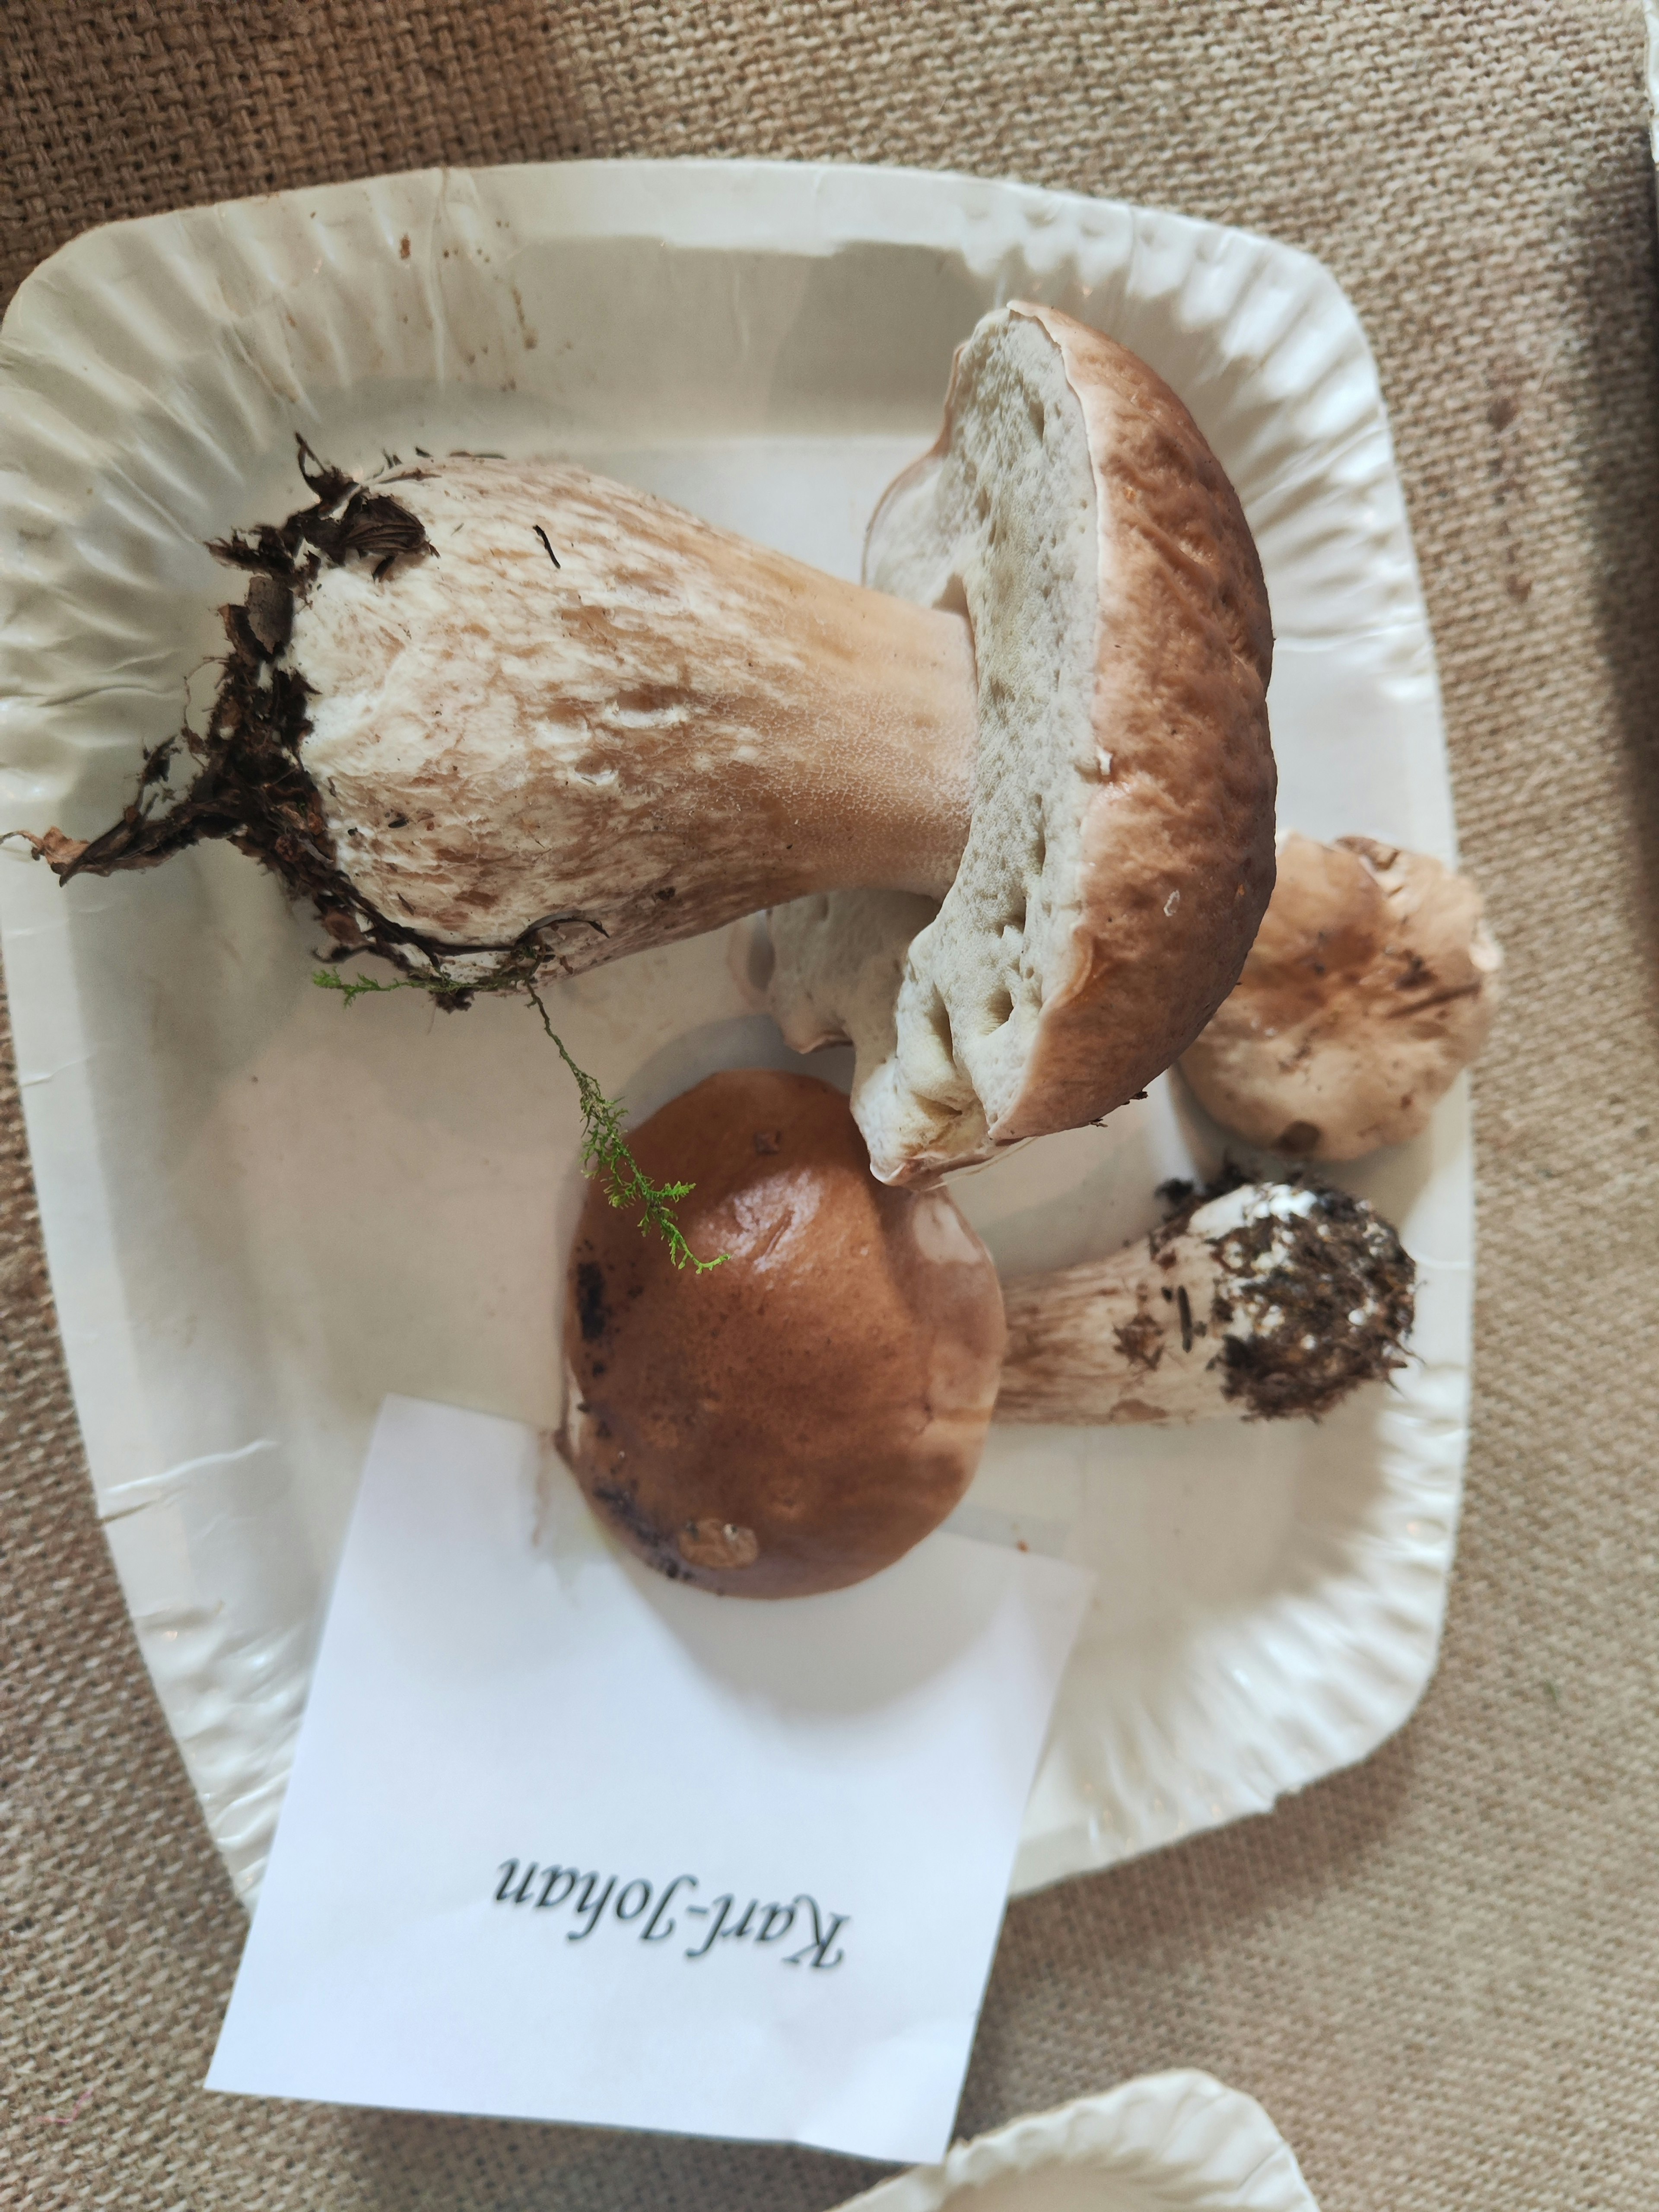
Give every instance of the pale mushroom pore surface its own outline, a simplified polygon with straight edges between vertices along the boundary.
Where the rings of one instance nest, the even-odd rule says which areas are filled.
[[[972,627],[978,687],[978,744],[970,828],[955,880],[938,906],[843,890],[774,912],[772,1007],[797,1048],[847,1037],[857,1051],[853,1103],[879,1176],[919,1181],[1025,1137],[1096,1119],[1133,1096],[1176,1057],[1232,985],[1271,889],[1273,772],[1264,702],[1272,644],[1259,564],[1234,493],[1178,399],[1133,356],[1054,310],[1015,307],[986,318],[957,356],[940,442],[891,486],[872,523],[864,574],[871,586],[934,608],[966,607]]]

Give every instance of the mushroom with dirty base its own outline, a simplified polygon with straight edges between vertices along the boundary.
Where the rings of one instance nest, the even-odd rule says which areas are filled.
[[[574,465],[458,454],[400,464],[364,483],[301,453],[313,504],[214,548],[251,575],[245,601],[223,611],[230,650],[207,729],[185,739],[196,775],[176,789],[177,745],[152,753],[122,819],[94,836],[51,830],[30,840],[63,878],[153,865],[204,838],[227,837],[313,902],[338,953],[377,952],[457,1008],[477,989],[514,988],[714,928],[763,907],[782,909],[775,1006],[793,1042],[851,1034],[860,1050],[854,1105],[883,1180],[921,1180],[1021,1138],[1094,1120],[1139,1091],[1194,1038],[1237,979],[1272,886],[1273,774],[1265,703],[1272,641],[1259,562],[1236,494],[1180,400],[1133,354],[1054,309],[1017,305],[987,316],[957,356],[940,442],[889,489],[872,527],[864,586],[842,582]]]
[[[635,1135],[641,1159],[684,1161],[696,1176],[683,1224],[695,1251],[727,1255],[692,1299],[677,1293],[670,1258],[590,1192],[569,1256],[563,1333],[567,1403],[559,1445],[598,1516],[620,1540],[659,1571],[722,1594],[781,1597],[842,1587],[891,1564],[949,1516],[973,1475],[991,1420],[1088,1424],[1319,1415],[1398,1365],[1412,1317],[1413,1266],[1394,1232],[1363,1200],[1310,1184],[1238,1182],[1176,1194],[1166,1224],[1109,1260],[1006,1285],[948,1193],[878,1184],[843,1094],[810,1077],[750,1070],[711,1077],[652,1116]]]
[[[1008,1340],[994,1418],[999,1421],[1088,1425],[1199,1420],[1230,1412],[1250,1419],[1317,1417],[1332,1410],[1359,1384],[1384,1377],[1404,1363],[1403,1346],[1414,1315],[1414,1266],[1393,1229],[1361,1198],[1305,1181],[1251,1182],[1232,1170],[1208,1188],[1170,1187],[1173,1211],[1147,1237],[1102,1261],[1004,1284]]]

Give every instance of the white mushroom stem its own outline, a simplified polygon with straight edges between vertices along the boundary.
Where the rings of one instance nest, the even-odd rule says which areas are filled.
[[[181,787],[185,751],[168,744],[144,762],[138,798],[107,830],[87,841],[52,830],[28,840],[62,878],[155,864],[203,838],[230,837],[307,898],[343,951],[374,950],[459,993],[552,969],[569,973],[842,887],[884,888],[936,901],[951,885],[970,830],[979,715],[974,641],[966,616],[847,583],[574,465],[453,455],[357,482],[301,453],[313,505],[212,549],[252,574],[245,600],[223,610],[230,649],[208,726],[189,742],[197,772]]]
[[[977,720],[973,647],[966,620],[846,583],[573,465],[457,459],[391,475],[376,486],[417,517],[437,556],[409,561],[384,580],[362,562],[328,567],[297,597],[285,659],[310,687],[310,728],[301,749],[341,867],[373,908],[443,946],[507,945],[539,925],[550,954],[571,969],[718,927],[763,907],[839,885],[898,886],[939,896],[952,880],[968,835]]]
[[[1362,1200],[1308,1184],[1249,1184],[1190,1201],[1161,1230],[1107,1260],[1004,1285],[1009,1338],[994,1417],[998,1421],[1088,1425],[1148,1422],[1186,1423],[1224,1413],[1271,1419],[1326,1412],[1356,1386],[1401,1364],[1400,1345],[1411,1323],[1413,1265],[1395,1233]]]

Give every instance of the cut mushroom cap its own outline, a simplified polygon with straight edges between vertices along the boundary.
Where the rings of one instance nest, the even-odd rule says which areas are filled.
[[[368,485],[313,465],[316,505],[216,549],[254,573],[246,603],[224,611],[232,648],[195,783],[171,804],[158,804],[159,778],[112,831],[84,844],[52,831],[34,843],[61,876],[151,864],[200,837],[230,836],[313,898],[336,940],[467,978],[588,967],[830,885],[892,886],[939,896],[951,882],[967,832],[976,728],[971,641],[965,620],[846,583],[574,465],[460,456],[393,469]]]
[[[1498,995],[1501,955],[1484,926],[1480,897],[1472,884],[1432,859],[1359,836],[1325,845],[1292,833],[1280,842],[1276,889],[1238,986],[1181,1060],[1182,1072],[1207,1112],[1251,1142],[1291,1156],[1340,1162],[1417,1135],[1459,1071],[1476,1059],[1486,1039]]]
[[[993,1262],[945,1192],[903,1193],[876,1183],[843,1095],[814,1078],[762,1071],[716,1074],[670,1103],[629,1136],[647,1174],[684,1173],[696,1185],[679,1209],[680,1225],[700,1258],[727,1257],[688,1291],[660,1243],[643,1239],[597,1187],[590,1189],[570,1256],[564,1334],[568,1401],[559,1446],[598,1514],[622,1541],[658,1571],[720,1593],[777,1598],[840,1588],[890,1564],[947,1516],[974,1473],[991,1414],[1005,1338],[1000,1294]]]
[[[1402,1363],[1401,1347],[1413,1322],[1414,1267],[1393,1230],[1362,1199],[1308,1183],[1239,1183],[1188,1194],[1161,1229],[1109,1259],[1005,1285],[1009,1340],[994,1418],[1000,1422],[1092,1424],[1191,1421],[1227,1413],[1262,1419],[1325,1413],[1361,1382],[1382,1377]]]
[[[1265,708],[1272,637],[1260,562],[1235,492],[1182,404],[1141,361],[1054,309],[1018,305],[986,318],[957,355],[939,443],[888,490],[872,524],[864,573],[870,585],[933,607],[966,606],[976,653],[979,729],[971,822],[960,866],[936,913],[920,900],[841,891],[774,912],[771,1006],[797,1049],[850,1039],[857,1053],[853,1103],[879,1177],[920,1181],[1026,1137],[1096,1120],[1139,1091],[1192,1042],[1235,982],[1272,890],[1274,773]]]

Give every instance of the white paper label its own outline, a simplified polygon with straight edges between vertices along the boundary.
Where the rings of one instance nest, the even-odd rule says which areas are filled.
[[[382,1408],[346,1544],[276,1841],[207,2086],[248,2094],[793,2142],[898,2161],[933,2160],[947,2144],[1030,1785],[1091,1578],[1073,1566],[939,1532],[886,1573],[844,1593],[773,1604],[718,1599],[659,1577],[616,1553],[532,1431],[501,1419],[393,1397]]]

